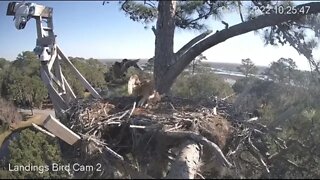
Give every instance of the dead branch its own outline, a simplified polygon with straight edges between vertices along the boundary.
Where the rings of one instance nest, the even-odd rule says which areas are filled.
[[[197,36],[191,40],[179,50],[177,51],[176,56],[176,57],[180,58],[180,56],[181,56],[188,50],[198,42],[205,38],[206,37],[213,32],[210,30],[209,32],[209,30]]]
[[[130,113],[129,118],[130,118],[136,106],[136,102],[134,102],[133,107]]]
[[[241,22],[245,22],[244,21],[241,9],[241,3],[242,2],[238,1],[238,8],[241,20]]]
[[[123,161],[125,159],[122,156],[117,153],[107,146],[107,144],[99,140],[92,137],[93,136],[89,136],[82,134],[80,134],[82,137],[88,141],[90,141],[90,140],[96,144],[97,145],[105,148],[106,150],[107,151],[112,155],[117,158]]]
[[[204,137],[193,132],[183,131],[185,132],[180,131],[178,132],[163,132],[164,135],[168,137],[166,138],[183,139],[191,139],[199,143],[208,148],[212,152],[214,157],[217,157],[217,159],[220,164],[221,165],[227,167],[232,167],[232,165],[226,158],[219,147],[214,143],[208,140]]]
[[[268,167],[265,162],[264,163],[263,157],[258,149],[252,142],[250,138],[251,137],[248,137],[247,141],[248,149],[249,147],[249,152],[257,159],[261,166],[263,166],[268,173],[270,173],[270,171]]]

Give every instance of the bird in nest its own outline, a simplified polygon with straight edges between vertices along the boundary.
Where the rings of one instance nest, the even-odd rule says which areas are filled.
[[[153,79],[144,79],[140,78],[137,74],[135,74],[131,76],[128,82],[128,94],[137,98],[138,102],[138,107],[143,106],[145,103],[145,107],[149,106],[148,105],[148,104],[155,103],[161,100],[161,96],[160,95],[154,88],[154,83]]]

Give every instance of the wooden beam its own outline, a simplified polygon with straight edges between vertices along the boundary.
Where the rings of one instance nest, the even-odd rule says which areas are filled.
[[[81,139],[81,137],[77,134],[75,133],[67,127],[60,122],[59,121],[59,120],[49,115],[45,121],[43,126],[50,132],[54,135],[58,137],[67,143],[71,145],[75,144],[77,141]]]
[[[68,106],[65,101],[59,94],[54,87],[51,80],[48,75],[46,69],[47,68],[46,65],[41,65],[41,70],[40,68],[41,76],[41,77],[44,83],[48,89],[50,96],[51,101],[52,101],[55,108],[55,110],[60,110],[58,111],[65,110],[69,107]]]
[[[75,74],[81,82],[85,87],[93,96],[94,97],[98,99],[101,99],[101,96],[99,94],[91,85],[82,75],[71,62],[68,58],[68,57],[65,56],[59,47],[58,45],[57,47],[58,55],[63,59],[70,68]]]

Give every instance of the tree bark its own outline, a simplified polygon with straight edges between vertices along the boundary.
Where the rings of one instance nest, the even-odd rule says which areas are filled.
[[[165,77],[165,73],[166,74],[169,68],[174,62],[174,51],[173,53],[174,45],[174,38],[175,22],[174,22],[176,2],[171,0],[169,1],[159,1],[158,9],[159,15],[158,13],[158,18],[156,26],[155,51],[154,68],[154,73],[155,87],[158,92],[162,94],[164,92],[170,87],[172,83],[162,83],[171,80]]]
[[[278,14],[261,15],[256,18],[219,31],[205,38],[202,35],[197,42],[193,38],[188,44],[188,49],[184,47],[173,56],[173,48],[174,18],[174,6],[172,1],[160,1],[158,6],[159,16],[157,23],[158,28],[156,38],[156,49],[154,66],[155,70],[155,78],[156,88],[160,94],[167,93],[177,77],[191,62],[194,59],[203,52],[212,47],[230,38],[256,30],[275,25],[292,20],[293,21],[297,20],[307,14],[293,14],[288,15]],[[300,8],[304,6],[310,6],[308,14],[315,14],[320,12],[320,3],[314,2],[296,6],[295,8],[299,11]],[[174,64],[170,64],[169,61],[174,62]]]
[[[175,162],[171,165],[171,169],[166,177],[166,179],[194,179],[198,169],[200,165],[200,153],[201,149],[197,143],[191,141],[187,141],[181,145],[180,148],[181,150]]]

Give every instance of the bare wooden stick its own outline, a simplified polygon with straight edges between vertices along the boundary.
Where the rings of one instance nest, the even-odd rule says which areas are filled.
[[[88,120],[90,120],[90,112],[88,108],[87,110],[86,113],[87,111]]]
[[[201,174],[198,172],[195,174],[201,178],[201,179],[205,179],[205,177]]]
[[[97,139],[93,138],[90,136],[89,139],[90,138],[91,141],[98,145],[102,146],[112,155],[118,159],[122,160],[123,162],[124,158],[122,156],[117,153],[107,146],[107,144]],[[87,138],[89,138],[88,137],[87,135],[81,134],[83,136]]]
[[[92,118],[91,123],[90,121],[90,126],[92,126],[92,124],[95,119],[96,118]]]
[[[177,126],[177,125],[176,123],[175,127],[165,130],[165,132],[173,131],[182,127],[182,125],[181,124]]]
[[[245,121],[249,122],[252,122],[258,120],[258,117],[255,117],[251,118]]]
[[[176,111],[177,111],[171,102],[169,103],[173,110]]]
[[[235,93],[232,94],[221,99],[223,101],[235,95]]]
[[[40,131],[41,132],[50,136],[54,138],[57,137],[55,135],[49,132],[37,125],[33,123],[32,122],[33,127]]]
[[[130,111],[128,110],[126,111],[125,112],[125,113],[118,118],[120,120]]]
[[[130,118],[132,114],[133,113],[136,106],[136,102],[134,102],[133,107],[128,118]]]
[[[105,106],[103,109],[105,115],[108,116],[107,112],[106,111]]]
[[[247,144],[249,145],[249,151],[259,162],[265,169],[269,174],[270,172],[270,171],[266,163],[265,163],[261,154],[257,147],[253,144],[249,136],[247,143],[248,142]]]
[[[120,120],[130,111],[129,110],[125,111],[121,116],[116,116],[111,118],[106,121],[105,121],[101,124],[107,124],[112,121],[117,119]]]
[[[128,126],[131,128],[135,128],[144,129],[146,128],[146,126],[132,125]]]
[[[120,126],[121,124],[121,122],[109,122],[106,124],[111,125],[116,124]]]

